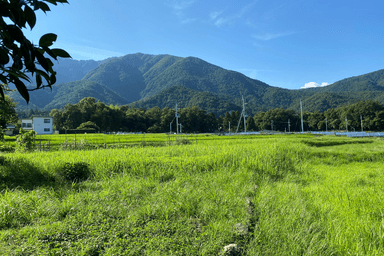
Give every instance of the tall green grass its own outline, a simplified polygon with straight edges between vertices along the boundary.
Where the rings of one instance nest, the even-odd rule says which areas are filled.
[[[43,152],[5,155],[0,168],[0,254],[11,255],[37,255],[219,255],[225,245],[234,243],[239,245],[242,255],[380,255],[384,253],[383,243],[382,186],[384,178],[381,165],[384,142],[378,139],[355,139],[333,137],[287,136],[274,137],[266,136],[240,137],[198,136],[192,144],[157,147],[132,147],[121,149]],[[87,163],[88,179],[84,181],[70,180],[62,170],[66,163]]]

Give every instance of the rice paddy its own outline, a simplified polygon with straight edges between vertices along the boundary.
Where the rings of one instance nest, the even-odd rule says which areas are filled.
[[[12,153],[0,155],[0,255],[224,255],[223,248],[230,244],[238,245],[240,255],[384,255],[384,195],[383,191],[384,171],[384,140],[377,138],[352,138],[329,136],[315,137],[311,135],[249,136],[234,136],[196,135],[181,137],[145,134],[141,135],[88,135],[83,139],[95,144],[107,144],[105,148],[89,150],[52,150],[48,152]],[[41,136],[40,140],[48,140],[59,149],[60,144],[74,139],[64,135]],[[121,143],[120,147],[109,147]]]

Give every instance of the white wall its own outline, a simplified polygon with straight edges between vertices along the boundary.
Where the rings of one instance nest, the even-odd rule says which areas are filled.
[[[37,134],[53,134],[53,118],[51,117],[33,117],[33,129],[36,133]]]

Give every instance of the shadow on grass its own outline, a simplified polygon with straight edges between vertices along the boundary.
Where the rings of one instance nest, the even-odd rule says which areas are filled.
[[[316,147],[336,146],[340,145],[353,144],[366,144],[373,143],[373,141],[372,140],[356,141],[317,141],[303,140],[302,142],[307,145],[309,146]]]
[[[55,181],[55,177],[43,170],[42,170],[28,161],[23,159],[13,159],[5,158],[0,156],[0,191],[7,189],[11,189],[20,188],[26,190],[31,190],[37,187],[46,186],[54,186],[56,182]]]

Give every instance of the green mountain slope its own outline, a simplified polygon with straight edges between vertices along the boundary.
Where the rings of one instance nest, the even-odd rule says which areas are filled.
[[[83,80],[81,81],[73,82],[62,84],[58,86],[54,86],[54,88],[57,92],[53,100],[49,104],[45,106],[45,109],[59,109],[63,107],[69,103],[73,104],[77,103],[84,98],[84,95],[89,95],[86,97],[92,97],[105,103],[117,105],[123,105],[128,103],[124,98],[112,91],[107,87],[94,81]]]
[[[31,105],[47,110],[61,107],[68,103],[75,103],[85,97],[93,97],[108,104],[130,104],[146,108],[155,106],[164,107],[173,107],[176,101],[185,107],[195,105],[217,115],[222,115],[227,111],[240,109],[242,104],[241,99],[243,95],[247,103],[247,113],[253,115],[260,111],[281,107],[286,108],[299,109],[299,103],[302,99],[304,108],[309,111],[323,111],[327,109],[368,99],[377,100],[384,104],[384,69],[375,72],[342,80],[326,87],[296,90],[290,90],[271,86],[258,80],[249,78],[242,74],[222,68],[195,57],[189,57],[183,58],[170,55],[153,55],[138,53],[107,59],[99,62],[89,61],[60,60],[61,66],[57,66],[60,80],[67,82],[53,86],[52,90],[39,90],[31,93]],[[18,108],[22,109],[26,107],[25,103],[17,93],[12,93],[12,97],[19,103]]]
[[[223,100],[209,92],[202,92],[188,88],[184,86],[173,86],[175,87],[168,88],[155,95],[140,101],[131,104],[132,106],[140,108],[151,108],[157,106],[161,108],[167,107],[174,108],[176,103],[181,108],[193,106],[197,106],[200,108],[205,110],[209,113],[214,113],[218,116],[219,115],[224,115],[226,111],[241,111],[241,108],[237,105],[228,101]]]
[[[320,91],[329,92],[351,92],[374,91],[384,91],[384,69],[362,75],[354,77],[344,79],[322,88],[320,88]]]

